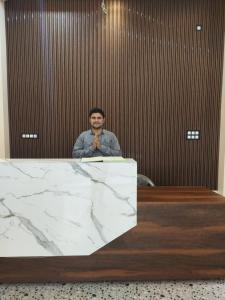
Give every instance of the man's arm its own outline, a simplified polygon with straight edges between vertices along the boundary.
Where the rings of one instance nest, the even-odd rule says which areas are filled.
[[[110,147],[103,145],[102,144],[99,148],[99,150],[103,155],[108,156],[122,156],[122,154],[119,143],[117,138],[113,133]]]
[[[92,157],[92,155],[94,151],[93,147],[91,145],[89,148],[85,149],[84,148],[83,138],[81,134],[77,139],[74,145],[72,155],[73,158],[91,157]]]

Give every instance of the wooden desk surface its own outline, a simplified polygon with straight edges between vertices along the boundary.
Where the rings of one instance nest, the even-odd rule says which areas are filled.
[[[142,187],[138,188],[138,201],[141,202],[177,202],[175,201],[182,202],[186,202],[211,201],[224,201],[225,198],[219,194],[207,188],[201,187],[181,187],[183,186],[175,187],[162,186],[160,187]]]
[[[92,255],[88,256],[37,258],[0,258],[0,282],[54,282],[120,280],[171,280],[176,279],[185,280],[225,278],[225,198],[218,194],[205,188],[179,187],[157,187],[153,188],[138,188],[138,226],[126,233]]]

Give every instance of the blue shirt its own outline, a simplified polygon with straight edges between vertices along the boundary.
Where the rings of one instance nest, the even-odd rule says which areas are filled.
[[[93,149],[92,146],[93,141],[95,136],[91,129],[81,133],[77,139],[74,145],[72,155],[73,158],[91,157],[100,156],[122,156],[122,155],[119,143],[115,134],[111,132],[104,129],[102,131],[99,137],[100,142],[101,146],[100,149]]]

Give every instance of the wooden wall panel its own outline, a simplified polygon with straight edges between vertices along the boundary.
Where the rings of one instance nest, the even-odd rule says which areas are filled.
[[[79,133],[88,128],[87,114],[90,108],[97,105],[105,110],[107,118],[106,127],[118,136],[125,157],[132,157],[138,161],[139,172],[146,174],[158,185],[193,185],[217,188],[218,156],[224,34],[224,20],[225,4],[223,0],[141,0],[106,0],[107,16],[102,11],[100,5],[101,1],[93,0],[9,0],[5,3],[6,16],[8,59],[8,77],[11,141],[11,158],[60,158],[71,157],[72,148],[75,140]],[[185,132],[189,129],[199,129],[202,138],[198,141],[185,141]],[[20,138],[23,132],[39,133],[39,140],[25,140]],[[196,24],[204,26],[201,32],[196,31]]]

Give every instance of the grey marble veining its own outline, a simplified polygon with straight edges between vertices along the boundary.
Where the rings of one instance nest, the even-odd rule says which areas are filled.
[[[78,160],[30,160],[0,160],[0,257],[21,256],[49,256],[72,255],[89,255],[138,224],[137,223],[137,168],[135,160],[126,160],[122,162],[108,162],[82,163]]]

